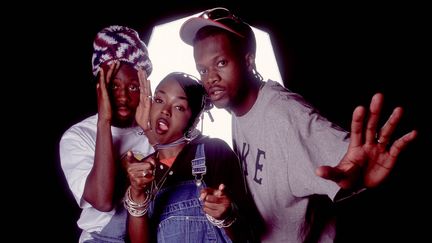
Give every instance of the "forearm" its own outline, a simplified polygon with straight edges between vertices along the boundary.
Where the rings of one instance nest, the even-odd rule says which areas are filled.
[[[148,207],[150,202],[150,197],[148,193],[144,190],[139,190],[129,187],[126,192],[124,205],[128,212],[128,232],[130,240],[133,243],[150,242],[150,238],[149,221],[147,214]]]
[[[225,231],[225,232],[231,240],[235,241],[237,237],[236,238],[235,232],[232,228],[234,227],[232,226],[224,229]]]
[[[128,218],[128,232],[131,243],[133,243],[150,242],[149,231],[149,227],[147,215],[141,216],[142,217],[137,217],[131,216],[129,213]]]
[[[111,130],[111,126],[109,122],[105,121],[98,121],[94,163],[92,169],[87,178],[84,191],[84,199],[97,209],[101,211],[108,211],[112,210],[113,204],[113,199],[117,166],[115,163]]]
[[[158,143],[155,137],[155,135],[152,129],[150,128],[148,129],[143,129],[144,133],[148,140],[150,145],[155,148],[155,147]]]

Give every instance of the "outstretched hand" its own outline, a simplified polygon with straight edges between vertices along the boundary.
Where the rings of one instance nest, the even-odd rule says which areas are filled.
[[[143,191],[154,178],[155,161],[153,157],[149,156],[140,160],[134,156],[133,152],[128,151],[126,155],[122,158],[121,163],[127,174],[131,184],[132,188],[138,191]]]
[[[353,113],[351,128],[350,141],[347,152],[337,166],[333,167],[327,166],[322,166],[317,169],[316,174],[322,177],[336,182],[341,188],[348,189],[358,185],[361,181],[364,187],[371,188],[377,186],[387,178],[395,164],[399,154],[409,143],[415,139],[418,132],[414,130],[395,140],[389,147],[390,139],[402,116],[403,110],[401,107],[394,108],[393,112],[381,129],[378,131],[377,126],[383,104],[383,95],[378,93],[373,96],[370,104],[366,127],[363,125],[366,118],[366,112],[365,108],[361,106],[356,108]]]
[[[230,213],[231,207],[231,202],[230,198],[226,195],[225,190],[225,185],[220,183],[218,189],[208,188],[202,189],[199,198],[203,203],[204,212],[213,217],[217,219],[225,218]]]

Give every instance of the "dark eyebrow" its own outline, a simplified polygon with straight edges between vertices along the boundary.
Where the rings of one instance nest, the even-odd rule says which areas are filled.
[[[186,100],[188,103],[188,100],[186,96],[177,96],[176,98],[183,100]],[[156,90],[155,94],[156,92],[156,94],[159,93],[166,95],[166,92],[162,90]]]

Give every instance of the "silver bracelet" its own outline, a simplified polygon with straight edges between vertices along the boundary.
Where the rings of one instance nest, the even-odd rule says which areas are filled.
[[[228,216],[228,217],[224,218],[226,219],[219,220],[211,216],[206,213],[207,214],[205,214],[210,223],[219,228],[224,228],[229,227],[235,222],[237,218],[233,216],[233,217]]]
[[[129,186],[125,194],[124,203],[124,207],[128,210],[129,214],[135,217],[140,217],[146,214],[148,210],[148,207],[150,203],[151,199],[150,193],[146,193],[147,195],[144,201],[140,203],[133,201],[130,190],[131,190],[131,187]]]

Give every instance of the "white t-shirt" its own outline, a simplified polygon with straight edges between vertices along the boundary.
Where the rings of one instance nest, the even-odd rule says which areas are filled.
[[[256,204],[265,221],[268,231],[262,238],[263,242],[302,242],[299,238],[299,229],[304,220],[309,194],[327,194],[332,200],[339,189],[336,183],[321,178],[315,175],[315,169],[321,165],[336,165],[348,149],[348,133],[344,131],[321,116],[299,95],[291,92],[276,82],[269,80],[260,91],[255,103],[249,112],[240,117],[232,115],[232,126],[234,147],[242,163],[245,175]],[[335,232],[333,224],[326,228],[321,238],[321,242],[333,242]]]
[[[79,206],[83,209],[77,224],[83,230],[80,238],[80,242],[91,238],[89,233],[94,231],[98,232],[102,230],[114,214],[115,210],[108,212],[102,212],[97,210],[82,198],[86,179],[92,168],[94,161],[96,142],[97,116],[96,114],[70,127],[63,135],[60,141],[60,158],[61,166],[70,189]],[[154,151],[150,145],[140,126],[128,128],[121,128],[111,127],[111,129],[115,153],[119,158],[130,150],[147,155]]]

